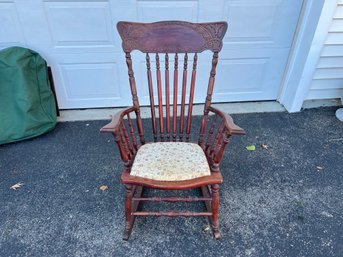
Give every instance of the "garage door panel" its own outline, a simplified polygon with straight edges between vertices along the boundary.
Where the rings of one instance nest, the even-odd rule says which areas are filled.
[[[164,1],[158,0],[154,1],[148,0],[149,1],[143,0],[138,0],[137,3],[137,20],[141,22],[150,22],[164,20],[182,20],[194,22],[198,21],[198,1]]]
[[[301,1],[295,0],[288,1],[274,0],[258,0],[254,1],[248,0],[228,0],[224,2],[223,10],[223,19],[229,23],[229,28],[224,40],[225,46],[229,48],[265,48],[286,47],[290,47],[295,28],[298,18],[301,5]]]
[[[224,8],[224,19],[227,19],[229,24],[229,33],[226,34],[224,41],[227,43],[237,42],[254,43],[265,43],[272,44],[274,43],[273,34],[274,17],[279,1],[272,0],[274,1],[225,1]]]
[[[216,88],[216,92],[219,94],[230,92],[234,93],[237,92],[245,93],[251,91],[257,92],[261,92],[263,83],[264,76],[269,60],[268,58],[251,58],[247,59],[221,59],[221,66],[217,74],[217,82],[220,81],[224,83],[217,83]]]
[[[165,20],[180,20],[191,21],[195,22],[198,20],[199,8],[199,1],[192,0],[186,1],[175,1],[153,0],[134,0],[120,1],[120,2],[111,0],[112,5],[111,9],[113,14],[114,24],[121,20],[140,22],[151,22]]]
[[[20,24],[15,6],[15,4],[11,1],[12,2],[1,3],[0,1],[0,16],[1,26],[0,41],[0,45],[9,46],[9,45],[24,44],[25,42]]]
[[[17,0],[16,5],[16,10],[19,17],[19,21],[22,25],[21,28],[23,32],[23,35],[28,44],[29,44],[30,48],[35,47],[39,49],[45,48],[49,48],[53,43],[50,31],[46,17],[47,17],[44,7],[44,3],[39,1],[21,1],[19,5]]]
[[[58,93],[58,100],[62,108],[77,108],[97,107],[120,106],[126,106],[130,100],[128,92],[123,90],[127,84],[127,73],[123,74],[122,70],[126,69],[125,64],[121,61],[115,61],[124,59],[122,54],[105,54],[94,53],[89,55],[79,54],[68,55],[68,59],[63,55],[58,55],[53,64],[53,69],[56,89]]]
[[[273,50],[272,53],[266,50],[259,53],[252,54],[251,50],[247,51],[243,51],[239,54],[231,54],[227,50],[225,55],[221,55],[217,72],[215,89],[213,100],[217,102],[233,101],[262,100],[274,100],[279,88],[278,86],[282,77],[282,70],[285,64],[287,58],[288,50],[284,50]]]
[[[45,5],[47,16],[51,33],[55,47],[73,47],[92,46],[97,47],[105,45],[114,46],[113,33],[113,29],[109,5],[107,2],[86,2],[47,2]]]
[[[118,84],[116,80],[119,74],[117,64],[115,63],[88,63],[86,64],[60,64],[60,68],[66,81],[65,80],[66,88],[68,93],[69,99],[96,98],[115,98],[120,99],[121,94],[120,92],[120,88],[117,88],[117,90],[113,90],[111,84]],[[80,79],[80,78],[83,78],[82,85]]]

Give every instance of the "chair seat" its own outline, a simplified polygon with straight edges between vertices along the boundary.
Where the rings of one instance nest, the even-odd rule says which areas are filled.
[[[211,175],[209,166],[205,155],[201,147],[195,143],[177,142],[158,142],[154,143],[149,143],[141,146],[138,151],[133,164],[130,175],[133,176],[155,180],[162,181],[182,181]]]

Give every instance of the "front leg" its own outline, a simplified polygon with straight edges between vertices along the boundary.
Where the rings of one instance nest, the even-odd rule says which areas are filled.
[[[220,239],[219,225],[218,220],[219,214],[218,216],[219,208],[219,185],[216,184],[211,186],[212,196],[212,206],[211,204],[212,210],[212,226],[213,234],[215,239]]]
[[[126,219],[125,228],[123,236],[123,240],[127,241],[129,238],[131,234],[133,225],[134,217],[133,215],[132,217],[132,200],[135,188],[133,187],[135,186],[127,185],[125,187],[126,192],[125,201],[125,213]]]

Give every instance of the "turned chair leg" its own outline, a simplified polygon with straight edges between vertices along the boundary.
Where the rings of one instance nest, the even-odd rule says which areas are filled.
[[[140,186],[136,186],[126,185],[125,188],[126,192],[125,201],[125,213],[126,217],[125,228],[123,236],[123,240],[129,240],[132,230],[135,219],[135,216],[131,213],[135,212],[140,209],[142,204],[141,201],[134,201],[134,196],[136,193],[136,197],[142,197],[144,189],[144,187]]]
[[[213,234],[215,239],[219,239],[220,237],[219,227],[218,220],[219,201],[219,185],[216,184],[211,186],[212,196],[212,204],[211,204],[213,216],[212,214],[212,226]]]
[[[126,185],[125,187],[126,191],[125,202],[125,211],[126,219],[125,228],[123,236],[123,240],[128,240],[131,234],[133,225],[134,218],[132,215],[132,200],[134,191],[134,187],[129,185]]]

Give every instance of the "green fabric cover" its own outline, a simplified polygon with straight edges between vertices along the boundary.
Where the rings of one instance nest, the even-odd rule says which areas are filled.
[[[38,136],[51,130],[56,126],[56,111],[54,97],[49,82],[47,65],[44,59],[37,53],[29,49],[18,47],[11,47],[0,51],[0,144],[8,143],[26,139]]]

